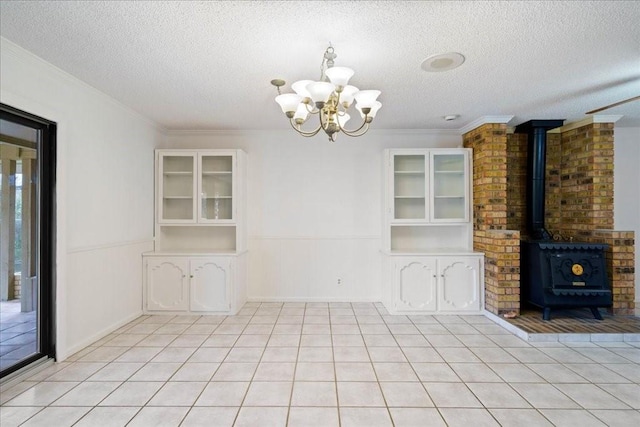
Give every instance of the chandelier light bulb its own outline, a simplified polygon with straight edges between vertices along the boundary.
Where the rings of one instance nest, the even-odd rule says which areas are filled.
[[[345,108],[349,108],[353,102],[354,98],[354,95],[360,90],[356,87],[351,85],[347,85],[346,87],[345,85],[340,95],[340,102]]]
[[[372,119],[374,118],[377,112],[382,106],[382,105],[379,101],[375,101],[373,105],[369,107],[370,109],[369,113],[365,115],[362,109],[363,108],[360,103],[356,105],[356,109],[359,111],[362,118],[365,118],[365,116]]]
[[[309,92],[306,87],[308,85],[314,82],[313,80],[299,80],[291,85],[292,90],[293,90],[299,95],[304,98],[311,98],[311,96]]]
[[[381,93],[379,90],[361,90],[354,95],[356,101],[360,108],[372,108],[378,97]]]
[[[348,85],[349,79],[354,75],[354,71],[352,69],[345,67],[333,67],[326,70],[325,74],[334,85],[341,91],[344,86]]]
[[[304,123],[307,119],[310,113],[307,107],[304,103],[299,103],[293,118],[296,123],[296,124],[300,124]]]
[[[307,85],[306,88],[309,93],[311,98],[316,105],[319,103],[325,104],[329,99],[329,98],[334,91],[335,87],[332,83],[324,82],[314,82]]]
[[[337,119],[340,126],[340,127],[344,127],[345,124],[349,121],[350,117],[350,115],[346,113],[342,114],[344,115],[338,115],[338,117]]]
[[[282,110],[289,118],[293,117],[293,115],[297,110],[298,105],[302,102],[302,97],[296,94],[281,94],[276,97],[275,100],[280,106]],[[289,113],[292,115],[289,117]]]

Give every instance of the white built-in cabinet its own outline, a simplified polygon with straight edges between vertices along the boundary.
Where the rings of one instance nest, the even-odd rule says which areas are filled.
[[[483,303],[483,254],[473,251],[471,215],[472,190],[471,185],[471,149],[455,148],[451,149],[392,149],[384,151],[383,160],[384,189],[383,216],[383,302],[390,313],[438,313],[481,312]]]
[[[428,256],[395,256],[390,259],[393,270],[393,281],[397,288],[393,297],[395,311],[420,312],[476,312],[480,310],[480,290],[478,285],[480,276],[480,260],[478,256],[440,255],[430,255]]]
[[[143,254],[144,312],[209,313],[235,314],[246,301],[246,231],[245,222],[246,154],[240,150],[156,150],[156,209],[154,251]]]

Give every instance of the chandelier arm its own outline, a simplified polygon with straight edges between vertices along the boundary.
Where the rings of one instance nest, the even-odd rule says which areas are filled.
[[[297,127],[296,126],[293,119],[290,119],[290,124],[293,129],[301,135],[305,137],[311,137],[316,135],[322,128],[321,126],[320,126],[314,130],[309,132],[303,131]]]
[[[356,129],[352,130],[348,130],[343,127],[340,126],[340,130],[344,133],[349,136],[358,136],[362,135],[367,132],[368,128],[368,124],[371,122],[367,122],[367,118],[365,117],[361,126]],[[357,133],[362,130],[366,125],[366,128],[362,133],[358,134]]]
[[[308,113],[313,114],[318,114],[320,110],[319,110],[312,104],[311,103],[312,107],[310,109],[309,105],[311,104],[307,103],[305,104],[304,104]]]
[[[359,128],[355,131],[350,132],[342,130],[344,134],[350,137],[358,137],[364,135],[369,129],[369,123],[365,123],[364,125]],[[362,130],[361,132],[357,133],[355,133],[359,131]],[[361,129],[365,128],[364,129],[364,130]]]

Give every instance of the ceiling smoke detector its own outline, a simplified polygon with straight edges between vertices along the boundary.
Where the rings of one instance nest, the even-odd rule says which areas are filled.
[[[462,54],[454,52],[450,52],[448,53],[438,54],[427,57],[422,63],[421,67],[424,71],[431,72],[439,72],[452,70],[460,66],[465,60],[465,58]]]

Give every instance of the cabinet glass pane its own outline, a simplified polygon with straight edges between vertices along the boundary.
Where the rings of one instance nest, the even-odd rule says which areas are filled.
[[[233,156],[202,156],[201,172],[202,188],[201,199],[202,219],[219,220],[232,220],[233,204]]]
[[[394,202],[394,207],[395,219],[424,219],[426,216],[425,202],[425,198],[396,198]]]
[[[434,172],[453,172],[464,173],[464,154],[434,154]]]
[[[396,155],[394,158],[394,219],[426,219],[425,178],[425,156],[421,155]]]
[[[465,174],[465,159],[463,154],[434,154],[433,159],[433,215],[434,219],[465,219],[465,183],[466,179]]]
[[[163,156],[163,181],[162,196],[163,210],[162,208],[163,219],[189,220],[194,218],[193,211],[193,181],[194,174],[193,165],[193,157],[189,156]]]
[[[434,198],[434,219],[465,219],[465,201],[463,197],[459,198]]]

